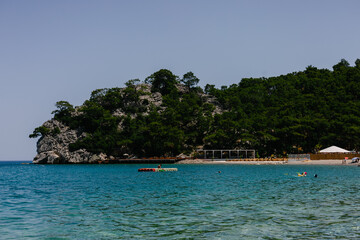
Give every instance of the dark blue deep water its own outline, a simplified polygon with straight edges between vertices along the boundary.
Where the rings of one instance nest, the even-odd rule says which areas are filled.
[[[360,167],[350,166],[291,166],[211,165],[163,165],[163,167],[177,167],[179,172],[136,172],[139,167],[157,167],[148,165],[28,165],[13,162],[0,162],[0,239],[360,239],[360,188],[359,181]],[[296,177],[296,173],[306,171],[310,174],[306,177]],[[318,173],[318,179],[312,176]]]

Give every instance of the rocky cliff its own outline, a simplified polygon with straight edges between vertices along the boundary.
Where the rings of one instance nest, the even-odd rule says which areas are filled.
[[[42,127],[48,131],[44,135],[43,133],[37,143],[37,154],[33,160],[33,163],[40,164],[52,164],[75,163],[95,163],[115,158],[104,153],[93,153],[84,148],[73,151],[70,150],[70,145],[86,137],[87,133],[79,129],[82,128],[71,128],[63,123],[55,119],[52,119],[45,122],[41,127]],[[161,93],[151,91],[151,85],[147,84],[139,84],[135,86],[135,90],[141,93],[136,101],[125,101],[126,103],[125,107],[120,107],[112,111],[112,116],[120,119],[117,127],[118,131],[123,131],[123,122],[126,117],[133,119],[137,118],[140,115],[147,116],[154,107],[158,110],[156,111],[161,114],[166,108],[163,103],[163,97]],[[212,115],[223,113],[220,105],[215,98],[206,94],[199,92],[200,100],[213,106]],[[144,109],[139,113],[127,112],[126,108],[132,105],[137,106],[141,105]],[[189,90],[183,85],[177,83],[176,87],[180,94],[186,94]],[[71,112],[72,117],[78,117],[82,115],[81,106],[79,107],[75,107],[73,112]],[[124,98],[124,88],[115,90]],[[100,95],[99,99],[95,99],[101,103],[103,95]],[[103,90],[98,90],[98,92],[105,91]],[[130,151],[129,156],[133,155]]]
[[[84,149],[79,150],[71,152],[69,149],[69,144],[74,143],[78,140],[86,136],[86,133],[79,133],[79,131],[70,129],[69,127],[60,122],[53,119],[46,122],[42,125],[52,132],[56,129],[60,129],[60,132],[56,134],[47,134],[43,136],[38,140],[37,145],[37,154],[34,159],[32,163],[45,164],[78,163],[96,163],[100,160],[104,160],[108,157],[104,154],[94,154],[89,152]]]

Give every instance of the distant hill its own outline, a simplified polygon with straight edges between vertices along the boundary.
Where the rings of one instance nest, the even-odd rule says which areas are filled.
[[[136,79],[127,81],[124,88],[99,89],[92,92],[90,99],[85,101],[83,105],[76,107],[65,101],[57,102],[53,118],[34,130],[30,137],[40,137],[37,146],[38,154],[33,161],[39,163],[94,162],[101,158],[120,158],[132,156],[142,157],[163,156],[175,156],[182,153],[191,154],[196,148],[213,149],[254,148],[261,157],[275,154],[281,156],[291,153],[309,153],[330,145],[336,145],[353,150],[358,150],[360,146],[360,59],[352,67],[345,59],[333,66],[333,71],[309,66],[304,71],[268,78],[243,78],[240,83],[229,86],[223,86],[219,89],[212,85],[206,85],[204,89],[198,86],[199,79],[191,72],[185,73],[181,79],[168,70],[162,69],[152,74],[142,82]]]

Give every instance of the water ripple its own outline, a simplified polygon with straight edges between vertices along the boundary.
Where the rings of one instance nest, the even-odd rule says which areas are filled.
[[[280,166],[178,165],[179,172],[145,173],[136,172],[140,165],[65,165],[51,166],[8,164],[0,164],[0,233],[3,239],[177,239],[359,239],[360,202],[358,185],[360,168],[340,166]],[[307,171],[310,176],[305,178],[297,178],[296,172]],[[319,178],[310,177],[316,172]]]

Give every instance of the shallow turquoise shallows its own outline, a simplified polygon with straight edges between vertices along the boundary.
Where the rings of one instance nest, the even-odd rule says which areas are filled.
[[[360,239],[360,167],[350,166],[261,166],[239,165],[163,165],[163,167],[177,167],[179,172],[137,172],[138,167],[157,167],[153,165],[27,165],[13,162],[0,162],[0,239]],[[308,177],[297,177],[297,172],[308,172]]]

